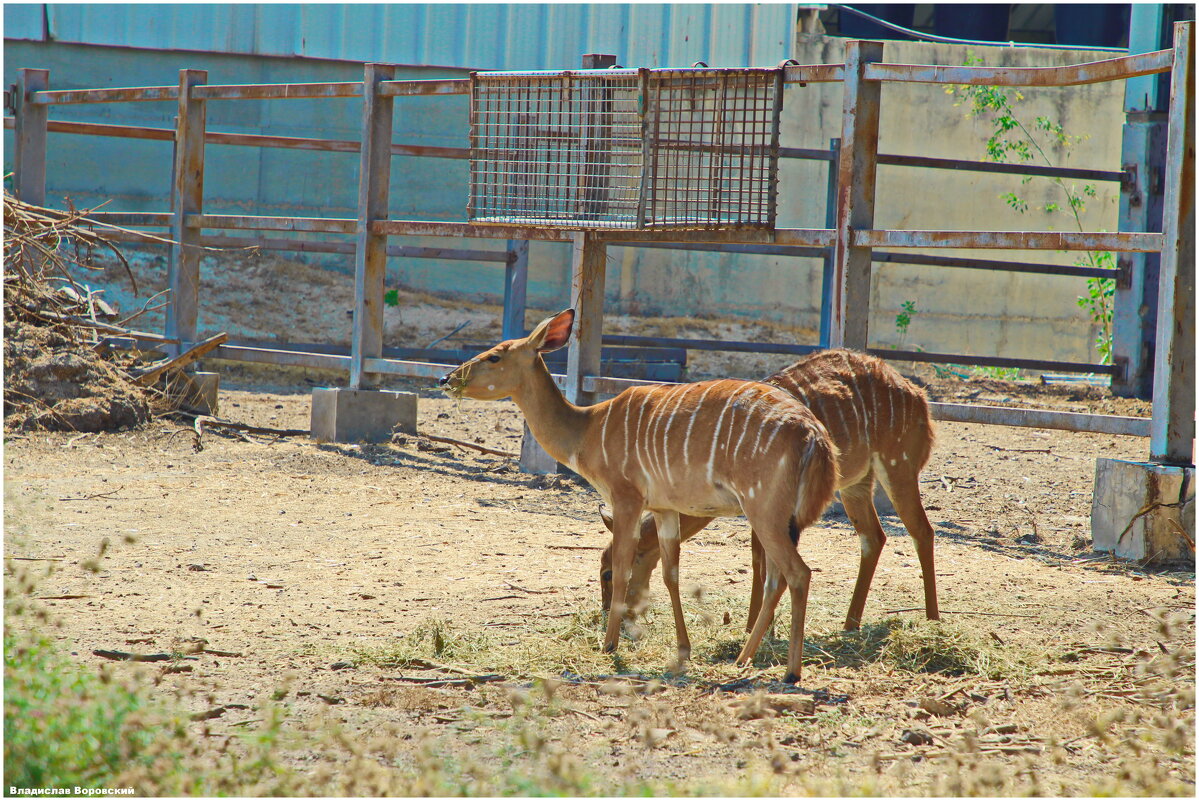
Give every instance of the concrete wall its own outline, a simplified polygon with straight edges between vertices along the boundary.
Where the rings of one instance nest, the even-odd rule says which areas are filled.
[[[1085,280],[898,265],[876,265],[872,295],[871,344],[900,344],[894,321],[902,301],[914,301],[918,310],[905,341],[933,350],[976,354],[1093,360],[1091,327],[1075,299],[1086,290]],[[678,315],[745,315],[812,329],[818,328],[821,265],[817,260],[611,247],[606,295],[611,310]],[[346,61],[145,50],[9,40],[4,53],[6,84],[21,66],[49,67],[52,88],[175,84],[180,67],[208,69],[212,83],[360,80],[361,66]],[[1066,215],[1034,211],[1052,200],[1065,207],[1065,197],[1042,178],[1022,187],[1019,177],[882,166],[879,177],[877,226],[885,228],[1070,230],[1074,224]],[[214,146],[208,149],[205,208],[215,212],[353,217],[357,185],[357,155]],[[110,199],[109,210],[164,210],[169,182],[170,144],[51,134],[48,179],[51,198],[69,195],[80,208]],[[966,116],[941,86],[886,85],[880,151],[888,153],[982,159],[989,124]],[[1042,114],[1089,138],[1067,151],[1050,151],[1057,164],[1103,169],[1119,168],[1122,82],[1079,87],[1026,90],[1019,108],[1029,120]],[[358,139],[360,106],[355,100],[213,101],[208,112],[210,130]],[[393,163],[391,216],[410,219],[461,220],[465,212],[467,165],[461,161],[396,157]],[[786,90],[783,145],[820,149],[841,132],[841,85],[815,84]],[[502,293],[502,271],[495,266],[430,260],[391,260],[388,281],[425,290],[495,298]],[[465,97],[405,98],[397,102],[396,142],[465,147],[468,121]],[[781,174],[779,225],[820,228],[824,225],[827,170],[825,163],[784,160]],[[568,302],[570,254],[564,245],[532,244],[530,303],[551,308]],[[170,127],[175,106],[170,102],[55,107],[50,118]],[[983,64],[1066,65],[1101,58],[1097,53],[970,48]],[[965,47],[887,42],[883,60],[896,63],[961,64],[968,58]],[[844,39],[800,35],[794,57],[802,63],[842,63]],[[1088,230],[1115,230],[1118,186],[1101,183],[1084,219]],[[1036,252],[1022,254],[978,251],[976,257],[1072,263],[1078,255]],[[463,69],[404,67],[401,78],[459,77]],[[1020,216],[999,198],[1007,190],[1027,195],[1032,211]],[[444,238],[410,238],[404,244],[446,245]],[[349,257],[327,257],[325,263],[349,271]]]

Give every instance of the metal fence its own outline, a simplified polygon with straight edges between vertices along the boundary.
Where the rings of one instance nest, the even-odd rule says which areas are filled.
[[[174,139],[173,209],[167,214],[96,213],[99,223],[167,228],[174,243],[168,270],[172,298],[165,339],[181,347],[196,340],[199,247],[235,241],[205,231],[240,230],[342,234],[353,242],[303,243],[279,238],[235,239],[238,245],[355,253],[355,305],[350,355],[223,346],[214,357],[349,370],[351,386],[363,386],[369,374],[437,377],[447,366],[382,357],[382,304],[384,265],[387,254],[420,256],[422,249],[389,248],[391,235],[507,239],[505,334],[523,325],[523,281],[519,243],[532,239],[572,243],[572,296],[579,316],[562,383],[572,402],[589,402],[599,393],[620,391],[629,381],[602,377],[599,368],[602,327],[605,254],[607,246],[670,247],[825,257],[826,298],[821,345],[868,349],[870,270],[874,261],[1103,277],[1115,270],[909,255],[909,249],[964,248],[1162,253],[1153,420],[935,403],[934,415],[940,418],[1151,436],[1151,458],[1189,464],[1194,433],[1194,240],[1193,23],[1177,23],[1174,49],[1065,67],[1046,68],[968,67],[882,64],[882,43],[847,41],[845,64],[784,66],[782,83],[843,82],[844,90],[842,137],[829,151],[779,148],[779,157],[826,159],[830,165],[829,210],[826,228],[731,228],[707,230],[568,230],[545,225],[452,223],[388,219],[388,185],[392,154],[468,159],[470,150],[396,145],[390,139],[396,97],[469,93],[468,80],[396,81],[391,66],[369,64],[362,83],[207,85],[204,71],[183,70],[178,86],[51,91],[47,71],[24,69],[14,95],[16,140],[15,183],[18,196],[35,203],[44,199],[47,132]],[[1167,198],[1163,233],[935,231],[874,229],[874,184],[879,164],[1077,176],[1103,180],[1122,180],[1121,172],[1057,170],[878,154],[878,131],[883,81],[1006,86],[1069,86],[1172,71],[1173,98],[1166,169]],[[203,160],[206,143],[360,152],[360,193],[357,219],[212,215],[203,213]],[[212,101],[304,97],[362,98],[363,134],[361,143],[207,132],[204,108]],[[175,131],[48,121],[48,108],[57,103],[176,101],[179,111]],[[886,358],[1037,367],[1059,371],[1112,372],[1101,365],[874,350]],[[644,344],[740,350],[739,344],[647,339]],[[437,250],[467,258],[500,258],[491,251]],[[754,346],[758,352],[796,352],[809,346]]]
[[[774,227],[782,83],[780,70],[694,68],[683,70],[590,70],[549,73],[475,73],[471,80],[471,183],[467,217],[473,222],[543,225],[595,229]]]

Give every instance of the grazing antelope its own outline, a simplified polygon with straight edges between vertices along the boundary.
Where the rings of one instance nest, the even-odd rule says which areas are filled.
[[[859,628],[872,578],[886,538],[873,502],[875,479],[880,481],[914,541],[923,576],[925,607],[928,620],[939,619],[933,552],[933,532],[920,497],[918,478],[931,452],[934,436],[925,393],[880,359],[854,351],[837,349],[819,352],[803,358],[764,381],[784,389],[803,402],[826,426],[839,452],[840,496],[847,515],[859,534],[862,550],[856,583],[844,627],[847,631]],[[654,519],[647,516],[642,519],[632,573],[626,589],[626,610],[636,610],[659,557]],[[761,604],[764,578],[760,552],[754,542],[754,576],[747,630],[753,625]],[[612,579],[609,548],[601,555],[601,588],[603,608],[609,609]],[[679,539],[683,542],[704,528],[712,518],[681,516]],[[611,529],[611,516],[602,509],[603,520]]]
[[[453,395],[488,401],[510,396],[521,409],[536,440],[549,454],[587,479],[613,511],[612,602],[603,646],[605,653],[616,649],[625,607],[625,594],[640,518],[647,509],[655,520],[664,579],[673,607],[680,668],[691,654],[678,590],[679,514],[708,517],[746,515],[769,563],[791,590],[792,622],[786,681],[795,682],[800,677],[805,613],[811,571],[797,553],[800,531],[818,518],[831,499],[836,485],[836,451],[822,423],[804,406],[783,390],[763,383],[730,379],[672,386],[638,386],[590,407],[569,404],[557,387],[539,355],[566,346],[575,320],[572,308],[542,322],[527,338],[506,341],[464,363],[441,379],[440,385]],[[759,617],[737,661],[751,660],[771,620]]]

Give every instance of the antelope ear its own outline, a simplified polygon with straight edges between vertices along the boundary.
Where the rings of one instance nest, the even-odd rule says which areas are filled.
[[[542,321],[529,336],[528,340],[539,353],[551,352],[565,346],[569,340],[573,325],[575,313],[574,309],[568,309],[555,316]]]
[[[609,531],[613,531],[613,519],[610,508],[605,504],[601,504],[599,512],[602,521]]]

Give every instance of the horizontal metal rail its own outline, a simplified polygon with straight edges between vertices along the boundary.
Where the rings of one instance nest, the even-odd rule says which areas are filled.
[[[964,355],[892,350],[888,348],[866,348],[869,354],[885,359],[963,365],[1055,370],[1062,372],[1112,374],[1115,369],[1109,365],[1064,361]],[[604,344],[643,347],[672,347],[693,350],[754,353],[774,353],[801,356],[822,350],[820,346],[799,344],[676,338],[645,336],[613,335],[606,334],[601,338]]]
[[[977,269],[1003,272],[1026,273],[1073,277],[1100,278],[1118,278],[1120,270],[1114,269],[1040,263],[1032,263],[996,260],[973,259],[898,252],[874,251],[871,255],[872,261],[879,263],[897,263],[967,269]]]
[[[694,350],[752,353],[772,353],[801,356],[822,350],[819,346],[784,343],[772,343],[660,337],[604,334],[601,339],[604,345],[635,347],[668,347]]]
[[[930,402],[930,410],[933,418],[940,421],[1043,428],[1078,432],[1145,437],[1149,436],[1149,419],[1145,418],[1077,413],[1008,407]],[[603,394],[614,395],[634,386],[647,385],[671,385],[671,382],[660,382],[631,379],[585,376],[582,383],[585,391]]]
[[[870,81],[1027,87],[1072,86],[1124,79],[1170,71],[1173,65],[1173,50],[1160,50],[1153,52],[1073,65],[1054,67],[990,67],[968,66],[911,65],[874,63],[867,65],[864,78]]]
[[[993,162],[950,159],[916,156],[879,154],[877,164],[884,165],[970,171],[988,173],[1008,174],[1043,177],[1056,177],[1092,181],[1104,181],[1123,182],[1129,173],[1122,171],[1099,170],[1082,168],[1054,167],[1022,164],[1008,164]]]
[[[867,348],[866,352],[877,357],[892,360],[991,367],[1002,367],[1035,370],[1054,370],[1062,372],[1082,373],[1113,374],[1116,368],[1111,365],[1089,363],[1003,357],[994,357],[897,350],[886,348]]]
[[[1141,252],[1161,251],[1163,235],[1156,233],[1064,232],[941,231],[925,230],[859,230],[850,232],[853,246],[874,247],[949,248]]]

